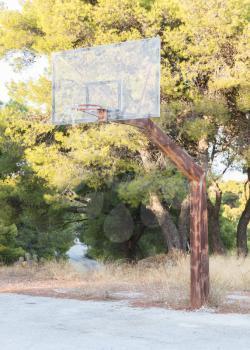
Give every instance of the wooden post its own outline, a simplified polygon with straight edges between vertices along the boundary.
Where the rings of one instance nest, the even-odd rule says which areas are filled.
[[[208,249],[208,238],[207,215],[206,183],[205,175],[197,181],[193,180],[190,184],[191,194],[191,209],[190,232],[191,260],[190,262],[191,266],[191,304],[192,308],[199,308],[207,302],[209,291],[209,272]]]
[[[121,122],[130,125],[135,126],[141,130],[149,139],[153,143],[167,155],[168,157],[185,176],[190,180],[191,188],[191,231],[190,235],[191,245],[191,296],[190,300],[192,308],[199,308],[207,302],[209,293],[209,267],[208,244],[207,204],[206,193],[206,181],[205,174],[202,168],[194,162],[191,156],[187,154],[185,150],[180,147],[154,123],[149,119],[138,119],[134,120],[128,120]]]

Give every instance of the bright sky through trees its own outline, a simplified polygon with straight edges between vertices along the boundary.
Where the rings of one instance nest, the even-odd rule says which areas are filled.
[[[24,69],[20,72],[16,72],[13,66],[9,64],[10,63],[5,60],[0,60],[0,69],[1,73],[0,88],[0,101],[4,102],[8,101],[9,98],[6,84],[11,81],[14,80],[15,82],[20,81],[25,81],[38,78],[39,74],[40,76],[44,70],[47,66],[47,61],[46,57],[41,57],[33,64],[29,67]]]
[[[5,4],[9,9],[20,9],[21,7],[20,3],[19,5],[19,0],[1,0],[1,2]]]
[[[16,72],[10,64],[5,60],[0,60],[0,69],[1,73],[0,88],[0,101],[4,102],[8,101],[8,94],[6,84],[12,80],[17,81],[25,81],[31,79],[31,78],[35,79],[42,73],[44,69],[47,65],[47,59],[44,57],[39,58],[31,67],[22,70],[22,72]],[[19,0],[1,0],[2,3],[10,9],[17,10],[21,9],[21,5],[19,4]]]

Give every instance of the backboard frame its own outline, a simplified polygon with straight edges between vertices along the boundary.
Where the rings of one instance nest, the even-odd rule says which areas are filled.
[[[58,125],[64,125],[98,121],[97,116],[89,117],[82,112],[72,114],[70,111],[75,105],[86,104],[97,104],[103,109],[107,110],[107,119],[110,121],[117,120],[136,119],[156,117],[160,117],[160,47],[161,43],[159,37],[146,39],[134,40],[107,45],[101,45],[88,48],[84,48],[59,52],[53,54],[52,65],[52,123]],[[66,78],[58,76],[58,61],[59,59],[61,67],[65,62],[66,72],[68,68],[72,70],[72,66],[70,62],[70,58],[77,60],[78,55],[86,58],[87,67],[93,63],[89,63],[88,55],[96,52],[97,65],[102,54],[109,56],[107,53],[111,52],[112,61],[109,68],[113,75],[112,64],[117,64],[116,73],[119,71],[118,77],[111,76],[111,79],[89,79],[81,78],[81,75],[85,68],[81,71],[73,67],[74,73],[74,77]],[[68,95],[73,92],[71,86],[75,86],[75,90],[82,89],[83,97],[72,104],[68,103],[66,108],[62,107],[65,101],[63,97],[64,89],[69,91]],[[112,83],[111,93],[104,92],[102,99],[106,101],[105,96],[112,95],[111,102],[105,105],[96,99],[98,92],[94,94],[89,92],[95,88],[101,90],[100,86],[111,87]],[[124,62],[127,57],[118,59],[118,64],[112,54],[116,52],[121,53],[126,53],[128,57],[133,47],[137,50],[129,63]],[[145,51],[145,58],[141,57],[144,62],[143,68],[139,68],[140,57]],[[58,112],[58,104],[63,111],[64,118],[60,118],[60,112]],[[118,69],[120,63],[121,67],[125,67],[125,73]],[[74,80],[77,74],[80,79]],[[152,47],[152,55],[150,50]],[[128,73],[130,69],[132,73]],[[87,74],[91,76],[91,72]]]

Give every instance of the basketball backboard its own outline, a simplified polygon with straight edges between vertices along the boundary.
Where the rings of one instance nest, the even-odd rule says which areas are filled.
[[[107,111],[107,120],[122,120],[155,117],[160,117],[160,38],[155,38],[122,42],[122,43],[58,52],[53,55],[53,113],[52,120],[54,124],[71,124],[89,122],[94,122],[98,120],[96,112],[98,108]]]

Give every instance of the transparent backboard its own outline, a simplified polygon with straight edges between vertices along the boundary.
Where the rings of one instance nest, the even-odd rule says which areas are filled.
[[[53,113],[52,120],[54,124],[71,124],[89,122],[94,122],[98,120],[95,109],[98,108],[106,109],[108,120],[119,120],[143,118],[160,117],[160,38],[155,38],[131,41],[116,44],[99,46],[88,48],[58,52],[53,55]],[[93,106],[83,111],[79,106]]]

